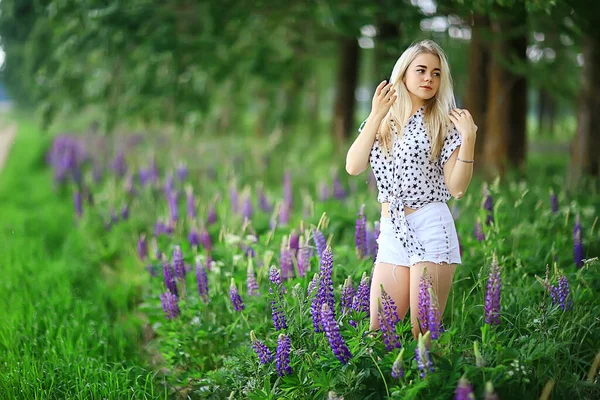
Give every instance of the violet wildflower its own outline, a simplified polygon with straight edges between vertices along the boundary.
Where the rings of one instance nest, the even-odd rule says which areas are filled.
[[[192,187],[187,185],[186,190],[186,206],[187,216],[190,220],[195,219],[197,215],[196,210],[196,206]]]
[[[294,277],[294,269],[291,251],[287,242],[287,237],[284,236],[280,250],[280,266],[282,277],[282,279],[286,280]]]
[[[455,394],[455,400],[475,400],[475,395],[474,395],[472,386],[468,380],[464,376],[459,379]]]
[[[359,312],[363,312],[368,315],[370,307],[370,280],[365,271],[362,276],[352,303],[352,310]],[[356,328],[357,322],[352,320],[348,323]]]
[[[290,366],[290,359],[291,343],[290,338],[286,335],[282,333],[278,338],[278,344],[276,352],[276,368],[279,376],[289,375],[292,374],[292,370]]]
[[[485,323],[492,325],[500,325],[500,313],[501,307],[500,303],[501,295],[501,271],[496,254],[494,253],[488,277],[485,305]]]
[[[298,273],[300,277],[305,277],[310,268],[310,248],[304,245],[303,240],[301,238],[300,247],[297,252]]]
[[[247,193],[244,197],[242,204],[242,218],[245,220],[251,220],[253,215],[253,207],[251,199],[249,194]]]
[[[125,204],[121,209],[120,213],[122,221],[123,220],[127,220],[129,216],[129,208],[127,204]]]
[[[170,219],[171,223],[175,223],[178,219],[178,210],[177,197],[177,193],[173,191],[169,191],[167,195],[169,209],[170,215]]]
[[[170,174],[166,176],[165,175],[165,180],[163,186],[163,190],[166,195],[168,195],[172,192],[175,192],[175,187],[174,180],[173,176]]]
[[[185,279],[186,275],[185,267],[184,262],[183,255],[181,249],[179,245],[175,245],[173,252],[173,263],[175,271],[175,277],[181,279]]]
[[[167,263],[163,263],[163,272],[164,282],[167,289],[169,291],[176,296],[179,296],[176,283],[174,274],[173,269],[170,263],[166,262]]]
[[[317,289],[318,287],[319,275],[320,274],[316,273],[313,275],[313,279],[309,282],[307,290],[307,298],[310,298],[313,294],[316,288]]]
[[[200,241],[205,249],[208,251],[212,251],[212,243],[210,235],[206,228],[203,228],[201,233],[200,234]]]
[[[484,193],[485,199],[483,205],[484,211],[485,209],[487,214],[486,217],[486,225],[489,225],[494,222],[493,211],[493,199],[488,189],[487,185],[484,185]]]
[[[184,181],[186,178],[188,174],[188,169],[186,165],[182,164],[180,165],[179,165],[176,171],[177,176],[180,181]]]
[[[556,195],[552,189],[550,189],[550,200],[551,210],[553,214],[557,214],[559,212],[559,208],[558,199]]]
[[[431,300],[429,290],[432,286],[431,280],[426,275],[425,269],[420,279],[419,287],[419,291],[418,314],[418,319],[420,326],[422,332],[426,332],[430,330],[429,321],[429,312]]]
[[[263,212],[268,213],[272,211],[274,207],[270,203],[266,196],[262,187],[263,186],[259,186],[257,189],[258,193],[258,199],[259,207]]]
[[[253,348],[259,359],[262,364],[267,364],[272,361],[273,361],[274,357],[272,353],[266,345],[262,342],[257,339],[253,331],[251,331],[250,334],[251,339]]]
[[[188,241],[192,247],[198,247],[200,244],[200,235],[198,231],[195,227],[192,227],[188,236]]]
[[[346,364],[352,356],[341,335],[332,309],[324,302],[321,309],[321,317],[323,328],[329,341],[332,350],[335,356],[339,359],[342,364]]]
[[[400,319],[397,313],[397,307],[394,301],[390,295],[386,292],[382,284],[380,284],[381,298],[383,309],[385,315],[394,327],[395,327],[398,322],[400,322]]]
[[[403,357],[405,349],[406,348],[402,348],[399,353],[392,366],[391,376],[396,379],[400,379],[400,378],[404,377],[403,361]]]
[[[320,262],[321,262],[323,252],[327,246],[327,243],[325,238],[322,232],[316,228],[312,228],[312,232],[316,249],[318,258],[319,258]]]
[[[75,212],[77,217],[81,216],[83,211],[82,206],[82,195],[80,191],[78,190],[77,189],[74,193],[73,197]]]
[[[138,240],[137,245],[137,251],[139,259],[142,261],[146,260],[148,255],[148,248],[146,238],[144,234],[142,234]]]
[[[364,213],[365,206],[366,205],[362,204],[359,211],[356,221],[355,228],[355,242],[356,254],[359,259],[365,257],[367,254],[367,242],[366,235],[367,237],[366,228],[366,217]]]
[[[284,175],[283,184],[283,189],[284,205],[286,205],[290,211],[293,205],[293,197],[292,178],[291,173],[287,170]]]
[[[476,221],[474,230],[474,234],[477,240],[480,241],[480,242],[485,240],[485,233],[483,232],[483,228],[480,220],[479,217],[478,217]]]
[[[439,338],[440,330],[440,314],[438,300],[436,295],[431,287],[428,288],[430,302],[429,300],[428,320],[429,330],[431,333],[431,339],[435,340]]]
[[[580,268],[584,265],[584,254],[582,233],[582,229],[580,221],[580,215],[576,215],[576,220],[573,231],[574,251],[574,260],[577,267]]]
[[[327,246],[322,255],[322,259],[319,280],[319,284],[317,296],[316,298],[318,303],[314,305],[318,307],[318,314],[320,313],[323,304],[327,304],[333,312],[335,304],[333,285],[331,276],[333,267],[333,263],[331,247]],[[315,331],[320,332],[316,329],[321,326],[321,315],[317,315],[319,320],[314,321]]]
[[[426,344],[428,338],[430,334],[428,330],[425,334],[419,333],[418,342],[417,346],[415,350],[415,359],[417,363],[421,378],[424,378],[428,371],[430,372],[434,372],[434,368],[430,358],[429,350]]]
[[[111,207],[110,212],[110,222],[111,224],[115,224],[118,223],[119,219],[116,213],[114,208]]]
[[[163,310],[165,313],[167,319],[174,319],[180,315],[180,310],[178,304],[178,297],[174,294],[167,290],[165,293],[160,295],[161,302]]]
[[[217,220],[217,216],[216,211],[214,205],[210,205],[208,210],[207,217],[207,224],[210,225],[214,224]]]
[[[400,348],[401,344],[396,330],[396,326],[394,322],[397,318],[397,315],[392,314],[391,307],[382,305],[382,298],[378,298],[378,313],[377,315],[384,343],[387,350],[390,351],[396,348]]]
[[[124,153],[125,152],[121,151],[115,156],[111,164],[111,167],[119,177],[122,177],[126,174],[127,170],[127,166]]]
[[[233,213],[236,214],[239,212],[239,197],[237,189],[234,183],[232,183],[230,187],[229,196],[230,202],[230,206]]]
[[[272,266],[270,269],[269,280],[270,278],[270,287],[269,289],[272,314],[272,317],[276,331],[287,328],[287,325],[283,309],[283,287],[280,274],[276,267]]]
[[[281,206],[279,212],[279,224],[283,226],[285,226],[289,224],[290,217],[291,211],[291,206],[288,204],[284,202]]]
[[[351,276],[348,276],[345,281],[343,287],[341,297],[341,303],[342,313],[346,313],[351,309],[352,305],[353,299],[356,293],[352,281]]]
[[[558,286],[551,285],[550,292],[551,296],[553,305],[559,305],[562,311],[568,310],[572,310],[572,302],[571,293],[567,277],[561,274],[558,280]]]
[[[248,296],[258,296],[259,294],[259,288],[254,270],[252,258],[249,258],[248,262],[247,275],[247,290]]]
[[[244,309],[244,305],[234,280],[232,277],[231,281],[230,290],[230,299],[233,305],[235,311],[240,312]]]
[[[333,184],[333,195],[335,199],[341,200],[345,198],[347,194],[341,183],[339,179],[339,177],[336,173]]]
[[[200,261],[196,261],[196,276],[198,291],[199,295],[205,303],[208,301],[208,291],[209,293],[208,284],[208,280],[206,268],[204,266]]]
[[[300,245],[300,237],[294,228],[290,234],[289,242],[289,246],[291,250],[293,255],[297,255]]]
[[[330,199],[330,195],[329,188],[328,184],[324,181],[319,182],[318,194],[319,192],[319,197],[318,197],[320,201],[326,201]]]

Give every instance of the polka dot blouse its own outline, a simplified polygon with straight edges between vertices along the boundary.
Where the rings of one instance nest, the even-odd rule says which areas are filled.
[[[378,190],[377,202],[381,203],[390,202],[390,214],[397,238],[404,244],[409,254],[420,253],[421,246],[411,228],[407,227],[404,211],[404,205],[414,209],[418,209],[432,202],[446,202],[452,197],[444,182],[443,167],[455,149],[461,145],[461,136],[453,124],[445,138],[439,158],[433,161],[429,159],[431,151],[431,144],[424,125],[424,107],[421,107],[415,114],[410,117],[406,124],[403,137],[399,140],[395,124],[392,122],[393,138],[392,155],[387,155],[380,145],[377,136],[370,152],[369,162],[375,177]],[[366,119],[359,128],[360,133],[366,123]]]

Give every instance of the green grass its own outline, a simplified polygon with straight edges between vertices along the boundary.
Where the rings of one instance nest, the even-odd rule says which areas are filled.
[[[165,398],[165,391],[152,372],[143,368],[140,356],[141,325],[132,315],[131,304],[136,292],[135,286],[117,279],[108,281],[102,276],[101,258],[90,250],[90,244],[75,227],[70,196],[53,190],[51,172],[45,165],[45,153],[52,138],[43,136],[27,120],[21,120],[17,140],[0,178],[0,301],[0,399],[132,399]],[[127,272],[114,269],[117,275]]]

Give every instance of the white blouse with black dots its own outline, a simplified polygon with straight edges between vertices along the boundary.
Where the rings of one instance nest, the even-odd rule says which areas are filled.
[[[403,137],[399,140],[395,126],[392,122],[393,132],[392,155],[386,155],[380,144],[377,136],[370,152],[369,161],[375,177],[378,190],[377,202],[381,203],[390,202],[390,216],[395,229],[396,236],[402,243],[410,256],[414,254],[424,257],[424,248],[417,238],[413,228],[407,225],[404,210],[405,205],[416,210],[432,202],[446,202],[452,197],[444,182],[443,167],[455,149],[462,144],[460,135],[453,123],[445,138],[439,158],[435,161],[430,161],[431,144],[424,125],[424,106],[410,117],[406,124]],[[359,134],[365,125],[366,119],[359,128]]]

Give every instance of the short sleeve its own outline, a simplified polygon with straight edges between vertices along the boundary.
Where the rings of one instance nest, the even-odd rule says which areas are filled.
[[[439,163],[443,167],[450,157],[456,148],[460,146],[462,143],[461,135],[453,124],[452,127],[446,136],[440,155]]]

